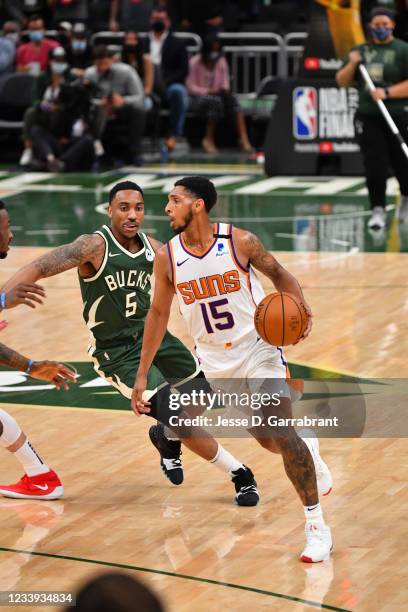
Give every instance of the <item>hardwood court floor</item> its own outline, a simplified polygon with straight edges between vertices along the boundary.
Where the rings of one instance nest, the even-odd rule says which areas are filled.
[[[0,590],[68,590],[98,570],[109,570],[117,563],[158,590],[172,612],[230,609],[239,612],[251,609],[287,611],[322,609],[394,612],[408,608],[407,578],[408,556],[406,544],[408,499],[406,477],[408,453],[405,439],[342,439],[321,441],[322,455],[330,465],[335,481],[335,491],[322,502],[327,520],[333,530],[335,550],[331,561],[311,566],[296,560],[303,545],[303,511],[278,458],[267,453],[250,440],[227,439],[224,445],[255,471],[262,497],[260,506],[250,509],[234,507],[232,487],[222,474],[185,450],[185,483],[178,489],[167,484],[158,468],[158,458],[147,439],[148,418],[137,419],[127,412],[12,405],[11,409],[39,450],[63,478],[67,496],[60,502],[30,502],[0,499]],[[315,315],[314,331],[307,341],[286,351],[289,360],[366,377],[407,377],[406,351],[408,290],[404,254],[287,253],[277,254],[279,260],[300,279]],[[77,361],[86,360],[87,331],[81,320],[77,278],[74,272],[43,282],[49,292],[46,306],[33,312],[20,308],[3,314],[10,324],[1,336],[2,341],[34,357]],[[0,267],[2,282],[14,269],[44,250],[18,247]],[[21,474],[13,458],[2,452],[0,480],[13,482]],[[174,308],[172,330],[186,337]]]

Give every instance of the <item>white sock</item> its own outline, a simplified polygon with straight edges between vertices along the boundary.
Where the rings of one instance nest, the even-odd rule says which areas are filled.
[[[48,466],[43,461],[36,452],[34,448],[28,440],[26,440],[22,447],[13,453],[12,453],[22,465],[28,476],[33,476],[50,471]],[[3,427],[3,431],[0,437],[0,446],[7,448],[14,444],[18,440],[22,433],[21,429],[14,418],[4,410],[0,409],[0,421]]]
[[[324,526],[324,522],[322,509],[320,503],[310,506],[304,506],[304,512],[307,523],[312,523],[318,526]]]
[[[0,423],[2,424],[3,428],[2,434],[0,436],[0,445],[6,448],[10,446],[16,442],[20,436],[22,432],[18,424],[13,417],[4,410],[0,409]]]
[[[231,477],[233,476],[232,472],[234,472],[244,467],[242,463],[237,460],[233,455],[226,450],[218,443],[218,449],[216,454],[214,458],[209,461],[223,471],[228,473]]]
[[[14,456],[19,460],[28,476],[34,476],[46,473],[50,471],[50,469],[43,461],[34,448],[31,444],[29,440],[27,439],[23,446],[14,453]]]

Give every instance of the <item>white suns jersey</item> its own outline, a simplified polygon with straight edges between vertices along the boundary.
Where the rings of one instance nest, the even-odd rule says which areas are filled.
[[[254,316],[256,306],[265,295],[261,284],[252,268],[246,269],[237,259],[232,238],[232,225],[224,223],[214,224],[214,241],[204,254],[199,256],[190,252],[185,244],[181,235],[174,236],[167,244],[174,284],[181,312],[187,324],[189,333],[195,341],[197,347],[210,344],[214,347],[228,348],[255,333]]]

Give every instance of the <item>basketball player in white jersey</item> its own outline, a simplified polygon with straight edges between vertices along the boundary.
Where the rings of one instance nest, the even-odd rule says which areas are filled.
[[[204,177],[186,177],[176,182],[169,196],[166,211],[176,236],[158,251],[154,264],[155,290],[150,310],[146,318],[141,358],[132,396],[132,409],[138,413],[150,412],[149,403],[143,400],[147,373],[167,327],[172,300],[176,292],[182,314],[193,339],[202,369],[208,379],[246,379],[249,385],[256,379],[286,379],[286,366],[281,349],[264,343],[257,335],[254,325],[254,310],[264,294],[253,268],[262,272],[273,282],[277,290],[293,294],[304,302],[304,297],[297,281],[264,247],[258,238],[249,232],[224,223],[214,224],[210,221],[209,212],[216,202],[217,194],[213,184]],[[319,562],[329,558],[332,547],[331,531],[324,521],[319,499],[317,477],[323,494],[329,492],[332,484],[330,472],[318,454],[317,440],[302,440],[293,429],[281,433],[276,437],[266,437],[261,427],[248,430],[265,449],[282,454],[285,470],[303,503],[306,520],[306,546],[300,557],[304,562]],[[279,415],[291,416],[290,397],[280,397]],[[311,327],[311,319],[303,337],[307,336]]]
[[[23,467],[25,473],[18,483],[6,486],[0,486],[0,493],[6,497],[49,500],[57,499],[63,496],[63,486],[56,473],[48,467],[38,454],[14,418],[6,410],[0,409],[0,446],[11,452]],[[75,382],[75,372],[63,365],[55,362],[43,361],[34,362],[0,342],[0,364],[7,366],[26,373],[31,377],[53,383],[58,389],[62,387],[69,388],[66,381]],[[30,284],[22,283],[9,291],[0,293],[0,310],[7,308],[13,308],[21,304],[34,308],[38,304],[42,304],[42,299],[45,295],[43,288],[36,284]],[[10,219],[4,203],[0,200],[0,259],[6,258],[13,236],[10,227]]]

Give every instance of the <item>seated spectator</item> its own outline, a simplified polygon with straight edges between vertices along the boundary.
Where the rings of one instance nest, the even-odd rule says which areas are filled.
[[[150,18],[153,8],[153,0],[112,0],[111,4],[110,23],[110,27],[111,31],[126,30],[130,29],[136,31],[145,32],[149,30],[150,24]]]
[[[48,0],[48,6],[52,9],[53,17],[53,26],[63,21],[67,21],[71,23],[82,22],[87,22],[88,18],[88,0]]]
[[[74,85],[65,51],[61,46],[51,52],[49,69],[38,78],[36,84],[36,95],[41,98],[41,102],[35,106],[30,130],[34,157],[39,163],[37,167],[47,169],[52,172],[79,170],[85,170],[91,167],[94,155],[93,141],[90,135],[86,133],[84,119],[81,115],[82,109],[77,93],[77,89]]]
[[[145,98],[145,110],[148,111],[152,109],[153,105],[152,95],[154,80],[154,66],[151,58],[149,54],[143,52],[143,46],[137,33],[133,31],[128,31],[125,36],[122,54],[122,61],[132,67],[137,72],[143,83]]]
[[[94,66],[89,67],[84,73],[84,82],[92,84],[98,89],[96,104],[97,105],[93,127],[93,134],[96,139],[95,148],[96,153],[99,157],[104,153],[101,141],[108,127],[110,130],[120,127],[124,128],[130,163],[141,165],[141,139],[143,134],[145,119],[143,85],[136,71],[131,67],[121,62],[115,62],[111,52],[104,46],[99,46],[94,49]]]
[[[189,74],[187,81],[187,86],[190,96],[190,109],[196,114],[205,116],[207,120],[205,137],[202,141],[202,145],[206,152],[213,154],[217,152],[215,141],[215,129],[217,121],[234,116],[239,138],[239,142],[241,149],[247,152],[251,152],[252,148],[248,138],[244,115],[240,108],[237,98],[230,92],[230,79],[228,63],[222,53],[222,48],[220,40],[213,36],[209,36],[204,42],[201,53],[194,56],[190,59]]]
[[[169,108],[169,132],[165,142],[170,152],[177,146],[177,139],[183,137],[185,119],[188,107],[188,96],[185,83],[188,72],[188,56],[184,42],[174,36],[171,30],[171,20],[166,9],[154,10],[151,17],[151,28],[147,42],[146,52],[151,55],[154,66],[154,91]]]
[[[77,76],[82,77],[86,68],[88,68],[92,63],[92,52],[91,47],[87,39],[86,26],[82,23],[76,23],[73,27],[72,38],[70,47],[67,53],[68,60],[71,67],[71,72]]]
[[[53,40],[45,38],[44,23],[43,19],[38,16],[32,16],[28,23],[28,27],[30,42],[20,45],[17,50],[16,57],[16,67],[18,72],[27,72],[36,76],[47,69],[49,64],[49,51],[59,46],[59,43]]]
[[[1,77],[14,71],[16,51],[16,47],[19,41],[20,35],[20,28],[18,22],[7,21],[9,22],[4,23],[2,36],[0,36],[0,77]]]

